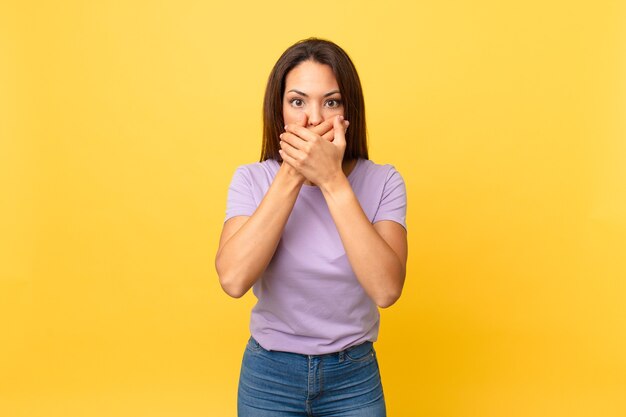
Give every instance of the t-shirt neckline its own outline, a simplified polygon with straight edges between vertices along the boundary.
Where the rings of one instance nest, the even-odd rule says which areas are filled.
[[[355,173],[359,167],[362,163],[363,158],[357,158],[357,161],[355,165],[347,177],[348,180],[351,184],[355,174]],[[303,184],[301,190],[319,190],[319,186],[313,185]],[[280,164],[277,160],[273,160],[276,164],[277,168],[280,168]]]

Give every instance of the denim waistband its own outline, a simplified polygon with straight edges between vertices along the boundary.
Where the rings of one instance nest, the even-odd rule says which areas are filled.
[[[253,346],[253,348],[262,350],[266,352],[273,352],[299,356],[306,358],[313,358],[336,357],[342,360],[346,354],[351,355],[360,356],[361,353],[365,353],[373,350],[373,342],[369,341],[366,341],[359,344],[350,346],[340,351],[323,354],[314,354],[310,355],[291,352],[284,351],[268,350],[262,347],[254,337],[250,336],[248,343],[249,345]]]

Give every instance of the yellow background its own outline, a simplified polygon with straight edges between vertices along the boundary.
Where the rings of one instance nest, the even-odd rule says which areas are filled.
[[[623,1],[503,1],[499,0],[258,2],[164,1],[4,1],[0,7],[0,413],[4,417],[85,417],[235,416],[236,388],[253,295],[234,301],[221,291],[213,265],[229,181],[237,165],[257,161],[260,151],[262,97],[267,76],[282,51],[298,40],[312,35],[332,39],[349,52],[363,80],[372,160],[395,165],[407,182],[410,257],[405,292],[397,304],[383,312],[378,352],[390,416],[459,417],[626,416],[626,8]]]

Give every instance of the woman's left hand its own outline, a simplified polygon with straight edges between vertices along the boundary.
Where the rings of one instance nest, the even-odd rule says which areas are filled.
[[[342,116],[336,116],[333,121],[334,141],[329,141],[316,134],[305,127],[292,124],[286,126],[285,133],[280,135],[281,140],[279,153],[284,161],[293,167],[308,180],[318,186],[325,184],[344,174],[342,168],[343,157],[346,146],[344,122]]]

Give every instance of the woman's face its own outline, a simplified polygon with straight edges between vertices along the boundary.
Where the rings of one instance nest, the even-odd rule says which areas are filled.
[[[306,126],[315,126],[336,115],[344,115],[344,108],[337,81],[330,66],[309,60],[299,64],[288,73],[285,80],[285,92],[283,98],[283,116],[285,124],[292,124],[297,122],[303,112],[306,116]]]

